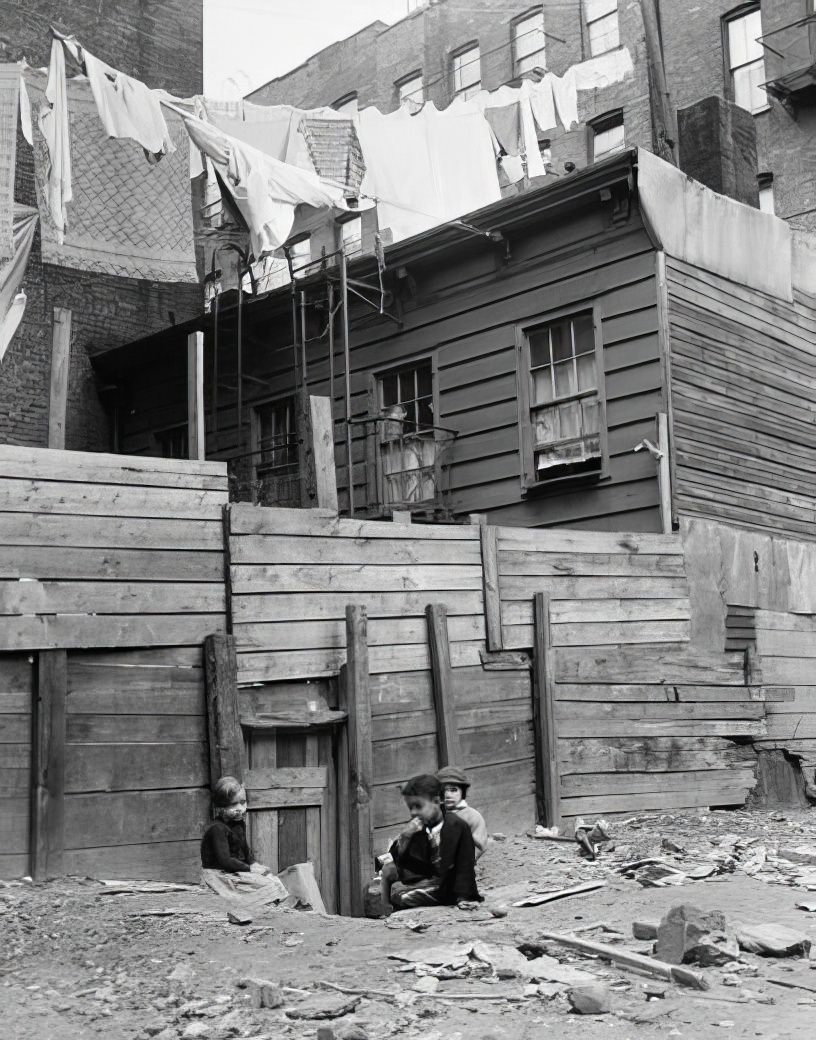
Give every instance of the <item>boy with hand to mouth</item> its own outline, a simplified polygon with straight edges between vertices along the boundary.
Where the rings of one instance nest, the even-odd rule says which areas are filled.
[[[440,905],[450,905],[481,900],[475,881],[475,847],[470,827],[456,812],[446,812],[442,802],[442,788],[436,776],[424,774],[412,778],[402,787],[402,794],[412,819],[391,846],[390,851],[399,880],[390,887],[390,902],[395,909]]]
[[[445,812],[455,812],[466,822],[471,831],[475,847],[476,860],[485,852],[488,841],[488,832],[484,818],[477,810],[468,805],[466,799],[470,781],[466,774],[456,766],[445,766],[436,773],[436,777],[442,786]]]

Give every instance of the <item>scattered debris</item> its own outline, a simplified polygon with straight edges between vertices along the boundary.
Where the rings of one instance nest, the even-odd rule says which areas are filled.
[[[655,921],[637,921],[632,923],[632,934],[634,938],[643,941],[652,941],[657,939],[659,922]]]
[[[681,904],[670,909],[658,925],[655,952],[656,956],[672,964],[685,964],[692,963],[707,967],[723,965],[738,958],[739,952],[735,939],[728,931],[725,917],[720,911],[704,911],[689,904]]]
[[[567,997],[574,1012],[584,1015],[592,1015],[605,1014],[611,1012],[611,994],[608,986],[601,983],[590,984],[574,987],[568,991]]]
[[[653,976],[677,982],[695,989],[705,990],[709,988],[707,980],[698,972],[638,954],[609,945],[578,938],[574,936],[558,933],[544,932],[539,937],[594,956],[599,956],[617,965],[633,968]]]
[[[355,1011],[361,1000],[361,996],[355,996],[343,998],[329,994],[313,994],[305,1002],[295,1007],[283,1009],[286,1017],[295,1020],[328,1020],[340,1018]]]
[[[766,957],[785,957],[806,955],[810,949],[810,941],[802,934],[786,927],[776,924],[759,924],[755,925],[740,926],[737,932],[737,940],[740,949]]]
[[[227,915],[227,919],[229,923],[242,926],[252,924],[253,918],[250,913],[237,909],[228,911]]]
[[[535,907],[556,900],[586,893],[605,887],[606,882],[603,880],[586,882],[567,889],[552,892],[536,894],[514,902],[513,907]]]

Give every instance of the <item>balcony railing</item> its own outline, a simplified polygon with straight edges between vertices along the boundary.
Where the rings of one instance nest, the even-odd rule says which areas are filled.
[[[762,35],[759,40],[766,52],[768,66],[775,73],[762,86],[768,94],[786,105],[816,103],[816,55],[814,48],[816,41],[816,14],[811,14]]]

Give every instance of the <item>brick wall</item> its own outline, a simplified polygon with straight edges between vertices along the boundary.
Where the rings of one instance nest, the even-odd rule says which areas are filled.
[[[54,307],[68,307],[73,313],[66,433],[67,448],[106,451],[112,442],[106,414],[88,352],[128,342],[200,313],[203,299],[198,285],[158,283],[99,275],[41,263],[38,232],[23,285],[28,298],[25,317],[0,366],[0,442],[40,446],[47,444],[52,318]],[[50,48],[49,23],[73,32],[98,57],[156,87],[164,87],[185,96],[202,90],[202,0],[117,0],[113,17],[110,5],[89,0],[0,0],[0,61],[15,61],[24,56],[34,65],[46,65]],[[32,149],[18,136],[15,199],[34,206]]]

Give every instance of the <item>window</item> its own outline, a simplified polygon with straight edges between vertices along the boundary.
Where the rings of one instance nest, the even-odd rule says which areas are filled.
[[[434,429],[433,367],[430,358],[413,365],[380,375],[377,380],[377,392],[381,420],[378,424],[380,487],[380,503],[387,508],[435,500],[437,488],[437,456]]]
[[[773,185],[773,174],[769,173],[758,174],[757,179],[758,183],[759,205],[759,209],[764,212],[774,214],[775,212],[775,205]]]
[[[291,260],[292,268],[295,278],[300,277],[304,277],[309,274],[309,266],[311,259],[311,244],[310,237],[308,235],[288,245],[289,255]]]
[[[452,56],[453,90],[454,97],[461,97],[468,100],[481,90],[480,56],[480,49],[477,43]]]
[[[757,40],[762,35],[761,13],[758,5],[756,8],[726,20],[728,63],[731,80],[731,90],[734,102],[755,115],[769,108],[768,97],[760,85],[766,80],[763,46]]]
[[[591,136],[590,143],[590,153],[594,163],[606,157],[625,148],[625,136],[623,116],[623,112],[615,112],[599,117],[590,124],[589,131]]]
[[[529,488],[562,477],[601,473],[605,451],[605,430],[602,380],[603,366],[600,341],[595,337],[596,317],[592,309],[559,317],[550,321],[520,330],[520,412],[525,487]]]
[[[513,55],[514,63],[514,75],[519,76],[538,67],[545,69],[545,39],[543,10],[539,10],[526,15],[514,22],[512,26]]]
[[[333,103],[331,106],[335,111],[356,115],[358,108],[358,96],[357,92],[353,92],[344,95]]]
[[[255,405],[251,416],[252,444],[252,470],[254,475],[252,500],[268,505],[299,503],[298,453],[294,399],[289,397]]]
[[[161,457],[173,459],[189,459],[188,425],[184,424],[156,432],[154,435],[157,447],[161,454]]]
[[[617,0],[585,0],[585,14],[589,39],[590,53],[592,57],[620,47],[620,42]]]
[[[396,83],[399,105],[402,107],[406,107],[411,114],[415,113],[421,108],[424,102],[424,89],[422,72],[418,72]]]
[[[358,216],[342,223],[341,228],[343,250],[348,258],[362,253],[362,218]]]

